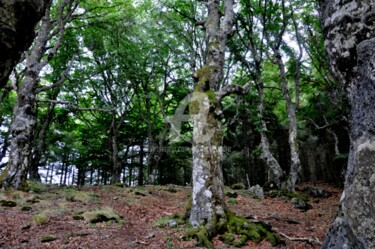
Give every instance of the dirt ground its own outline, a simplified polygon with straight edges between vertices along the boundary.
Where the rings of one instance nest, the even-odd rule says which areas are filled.
[[[6,249],[27,248],[63,248],[86,249],[93,248],[104,249],[129,248],[133,249],[198,248],[194,240],[184,241],[182,237],[186,229],[183,225],[171,228],[162,226],[174,213],[183,213],[192,188],[175,186],[159,186],[133,187],[122,188],[118,187],[104,186],[77,188],[50,186],[25,193],[17,191],[0,191],[0,200],[14,201],[13,207],[0,206],[0,248]],[[309,202],[313,208],[307,211],[301,211],[292,207],[291,201],[286,197],[266,197],[262,199],[256,199],[243,190],[237,191],[239,195],[235,198],[226,198],[227,205],[231,210],[240,215],[267,222],[278,232],[286,244],[279,248],[319,248],[337,211],[339,198],[341,190],[325,184],[320,184],[315,187],[323,188],[333,194],[328,198],[316,198],[310,197]],[[82,219],[76,217],[85,212],[100,207],[110,207],[124,218],[122,222],[107,221],[93,224],[88,222],[86,218]],[[242,248],[273,248],[267,240],[257,244],[250,242]],[[235,248],[222,243],[216,236],[213,241],[216,248]],[[310,185],[304,184],[300,189]]]

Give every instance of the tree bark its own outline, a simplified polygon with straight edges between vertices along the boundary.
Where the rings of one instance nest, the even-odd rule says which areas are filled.
[[[297,141],[297,127],[296,104],[292,100],[288,86],[285,65],[282,59],[281,54],[279,48],[274,48],[275,57],[275,61],[279,68],[283,96],[285,100],[286,104],[286,108],[288,119],[289,125],[288,123],[289,129],[288,138],[290,149],[291,163],[289,175],[288,186],[287,186],[290,191],[295,191],[295,187],[300,177],[301,165],[299,155],[299,151]],[[296,96],[296,103],[298,99],[300,96]]]
[[[139,158],[139,162],[138,179],[138,186],[143,186],[143,180],[144,174],[143,170],[144,166],[143,164],[144,158],[144,147],[143,140],[141,140],[140,143],[139,148],[140,146]]]
[[[263,85],[261,82],[258,86],[259,101],[258,106],[258,111],[261,124],[261,132],[260,130],[261,141],[260,146],[261,144],[262,152],[261,157],[265,160],[270,170],[269,177],[269,181],[275,182],[278,188],[280,188],[284,177],[284,173],[281,167],[276,159],[271,152],[269,147],[270,147],[268,138],[266,133],[267,129],[267,125],[263,115],[264,111],[264,94]]]
[[[205,23],[207,43],[207,58],[205,66],[198,70],[195,77],[198,81],[190,103],[189,110],[193,120],[193,144],[192,148],[193,160],[193,183],[192,206],[189,221],[192,226],[206,225],[211,224],[225,215],[224,206],[222,164],[223,150],[222,146],[223,140],[223,133],[219,116],[221,113],[220,100],[227,94],[223,92],[217,92],[223,79],[223,69],[225,57],[225,51],[227,39],[231,35],[234,15],[233,8],[233,0],[226,0],[224,4],[224,18],[221,20],[220,8],[220,0],[208,0],[208,16]]]
[[[23,52],[28,49],[34,39],[35,35],[34,28],[43,16],[50,0],[8,0],[6,1],[1,1],[0,6],[0,49],[1,53],[0,62],[0,87],[4,87],[12,70],[20,59]]]
[[[324,28],[325,44],[333,71],[342,84],[346,87],[351,107],[350,124],[351,124],[350,133],[351,145],[344,189],[340,202],[340,210],[329,231],[322,248],[375,248],[375,219],[374,215],[375,205],[375,137],[374,133],[375,127],[375,25],[374,21],[375,6],[373,0],[354,0],[350,1],[338,0],[322,0],[321,11],[322,23]]]

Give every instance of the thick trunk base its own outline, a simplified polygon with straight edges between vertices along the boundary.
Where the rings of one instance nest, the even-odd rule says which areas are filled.
[[[271,225],[261,222],[256,222],[250,221],[243,217],[238,216],[226,208],[224,216],[216,217],[206,224],[201,226],[189,229],[184,236],[185,239],[195,239],[197,242],[197,246],[203,246],[209,248],[214,248],[212,240],[215,236],[219,235],[219,239],[226,244],[238,247],[245,246],[249,240],[259,244],[262,240],[266,239],[274,246],[281,244],[282,240],[271,230]]]

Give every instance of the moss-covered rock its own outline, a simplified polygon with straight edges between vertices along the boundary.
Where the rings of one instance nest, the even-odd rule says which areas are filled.
[[[121,216],[114,211],[111,207],[105,207],[100,207],[96,208],[93,210],[82,213],[82,217],[87,221],[90,223],[97,223],[110,221],[118,223],[120,223],[123,221],[122,216]]]
[[[241,190],[245,189],[245,185],[242,183],[237,183],[230,186],[230,188],[234,190]]]

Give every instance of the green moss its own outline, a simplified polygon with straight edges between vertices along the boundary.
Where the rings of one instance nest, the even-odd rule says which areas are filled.
[[[79,191],[71,188],[69,188],[61,191],[61,196],[65,197],[66,200],[70,202],[77,202],[88,203],[97,199],[98,199],[98,195],[83,191]]]
[[[49,219],[49,218],[46,214],[42,213],[40,214],[34,215],[32,218],[32,222],[35,224],[41,224],[46,223]]]
[[[297,192],[288,191],[287,189],[280,189],[278,190],[273,190],[269,192],[269,195],[272,197],[283,197],[281,196],[288,197],[290,199],[295,198],[300,199],[306,201],[310,200],[309,199],[309,197],[301,193]]]
[[[199,110],[200,110],[199,106],[199,102],[197,101],[191,101],[189,105],[189,112],[191,115],[195,115],[199,114]]]
[[[42,238],[41,241],[43,243],[50,242],[55,240],[58,239],[52,236],[46,236]]]
[[[41,193],[46,191],[47,190],[47,186],[44,184],[43,184],[40,182],[33,180],[28,180],[28,185],[31,191],[35,193]]]
[[[246,218],[236,215],[227,208],[225,210],[226,215],[223,217],[215,217],[204,226],[202,226],[195,228],[189,228],[186,232],[183,238],[186,239],[193,239],[197,240],[197,245],[209,248],[213,247],[211,240],[215,235],[220,235],[219,239],[225,243],[236,247],[240,247],[247,244],[248,239],[256,243],[260,243],[263,239],[267,239],[273,246],[280,244],[280,240],[276,234],[271,230],[272,228],[270,224],[259,222],[255,223],[247,220]],[[189,208],[191,204],[191,201],[189,201]]]
[[[197,235],[198,245],[207,247],[208,248],[214,248],[212,242],[210,241],[211,239],[207,230],[205,227],[203,227],[198,231]]]
[[[228,203],[234,205],[238,203],[236,199],[234,198],[230,198],[228,201]]]
[[[90,223],[95,223],[111,221],[113,222],[120,223],[123,221],[121,216],[118,214],[110,207],[104,206],[106,207],[100,207],[90,211],[84,212],[82,215],[86,221],[88,221]]]
[[[1,172],[0,177],[0,188],[3,184],[3,180],[4,181],[9,171],[8,167],[7,167]]]
[[[22,179],[24,180],[21,180],[21,183],[19,187],[17,188],[20,190],[25,192],[29,192],[31,189],[26,179]]]
[[[205,92],[205,93],[208,97],[210,103],[215,103],[216,101],[216,92],[213,90],[209,90]]]
[[[235,235],[234,237],[233,233],[225,233],[223,234],[219,237],[221,241],[222,241],[227,244],[232,244],[232,243],[235,239]]]
[[[245,185],[242,183],[237,183],[230,186],[230,188],[234,190],[240,190],[245,189]]]

